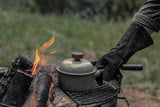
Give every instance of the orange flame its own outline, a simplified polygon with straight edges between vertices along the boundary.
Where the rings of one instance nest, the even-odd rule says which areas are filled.
[[[44,43],[42,47],[40,48],[40,52],[41,52],[40,54],[36,48],[35,60],[32,68],[32,75],[35,75],[36,74],[36,70],[39,63],[40,61],[42,65],[47,65],[47,59],[44,54],[45,50],[49,47],[54,43],[55,37],[52,37],[48,42]],[[51,52],[48,54],[52,54],[55,52]]]
[[[51,81],[50,90],[49,92],[51,92],[51,90],[54,85],[53,81],[52,83]]]
[[[40,56],[41,60],[41,64],[44,65],[48,64],[47,63],[47,60],[44,54],[42,53]]]
[[[43,52],[54,43],[55,37],[52,37],[48,42],[44,43],[42,47],[41,48],[41,49]]]
[[[31,75],[35,75],[36,73],[36,69],[40,60],[39,54],[37,49],[36,48],[35,60],[32,68],[32,72]]]
[[[53,51],[48,54],[54,54],[56,52],[54,51]]]
[[[51,82],[49,93],[49,98],[47,102],[47,106],[45,107],[53,107],[52,102],[51,104],[52,101],[50,100],[53,100],[52,95],[53,95],[53,91],[51,91],[53,86],[55,86],[53,82]]]

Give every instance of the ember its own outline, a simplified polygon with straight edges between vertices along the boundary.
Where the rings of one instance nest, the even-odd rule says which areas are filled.
[[[51,92],[52,87],[53,89],[54,84],[55,83],[51,82],[50,89],[49,91]]]

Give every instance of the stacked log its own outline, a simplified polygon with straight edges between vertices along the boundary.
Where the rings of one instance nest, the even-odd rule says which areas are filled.
[[[24,71],[27,69],[31,69],[33,65],[32,63],[23,57],[19,55],[16,59],[15,57],[15,59],[11,64],[8,69],[8,70],[3,76],[0,80],[0,100],[1,102],[3,98],[7,91],[10,84],[10,83],[14,77],[18,69]]]
[[[52,77],[44,70],[41,70],[40,72],[36,74],[32,82],[33,83],[30,89],[30,94],[25,103],[23,106],[24,107],[46,107],[47,105],[48,96],[50,87],[52,81]]]
[[[10,84],[6,94],[5,95],[1,103],[9,105],[18,107],[22,107],[23,104],[27,97],[29,87],[30,87],[32,79],[32,76],[28,74],[25,73],[25,72],[18,70],[15,75]]]
[[[66,107],[70,106],[75,107],[77,106],[66,94],[57,87],[52,84],[53,80],[55,80],[55,73],[54,68],[53,66],[41,67],[37,68],[41,70],[36,74],[37,75],[31,76],[31,69],[33,65],[33,64],[23,57],[22,56],[18,56],[12,63],[8,70],[3,76],[0,80],[0,107],[48,107],[46,106],[51,107],[57,106],[62,107]],[[51,84],[54,86],[53,88],[51,85]]]

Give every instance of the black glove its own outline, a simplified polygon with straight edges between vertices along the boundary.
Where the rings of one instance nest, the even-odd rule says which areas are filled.
[[[122,65],[126,63],[131,56],[136,52],[149,46],[153,44],[153,41],[151,37],[146,31],[143,27],[135,23],[131,23],[130,27],[128,29],[124,35],[121,39],[119,43],[106,54],[101,57],[98,61],[96,65],[97,69],[104,69],[103,75],[103,79],[107,81],[114,80],[112,79],[122,78],[122,77],[120,73],[121,72],[117,72]]]
[[[160,29],[160,0],[147,0],[147,1],[143,3],[143,4],[139,10],[135,15],[133,19],[133,22],[135,22],[141,25],[144,25],[149,28],[153,31],[154,31],[158,32]]]

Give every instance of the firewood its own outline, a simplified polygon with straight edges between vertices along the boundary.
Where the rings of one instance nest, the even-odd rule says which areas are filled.
[[[52,78],[45,70],[41,70],[40,72],[35,75],[33,81],[32,80],[32,85],[30,89],[30,94],[26,101],[25,100],[25,104],[22,106],[25,107],[46,107],[48,98],[49,91],[52,80]]]
[[[0,67],[0,80],[6,72],[7,72],[8,68],[4,67]]]
[[[32,76],[23,72],[23,71],[18,70],[18,72],[16,72],[16,73],[10,84],[6,94],[5,95],[1,103],[9,105],[18,107],[22,107],[23,104],[27,96],[27,92],[31,84],[32,78]]]
[[[24,107],[36,107],[36,92],[37,86],[40,76],[42,73],[41,74],[42,70],[40,70],[40,71],[35,74],[37,75],[34,75],[31,83],[32,83],[29,89],[28,95],[29,93],[28,97],[25,102],[23,106]]]
[[[24,71],[27,69],[31,69],[33,65],[32,63],[23,57],[19,55],[16,59],[15,57],[15,59],[11,64],[8,69],[8,70],[3,76],[0,80],[0,101],[1,101],[7,91],[8,88],[11,80],[12,80],[15,75],[15,74],[17,71],[17,69]]]
[[[13,106],[5,104],[0,103],[0,107],[16,107],[14,106]]]
[[[51,76],[47,73],[45,72],[43,72],[40,77],[39,80],[36,92],[37,94],[36,98],[37,96],[37,103],[36,107],[46,107],[47,102],[48,98],[49,91],[52,80]]]

